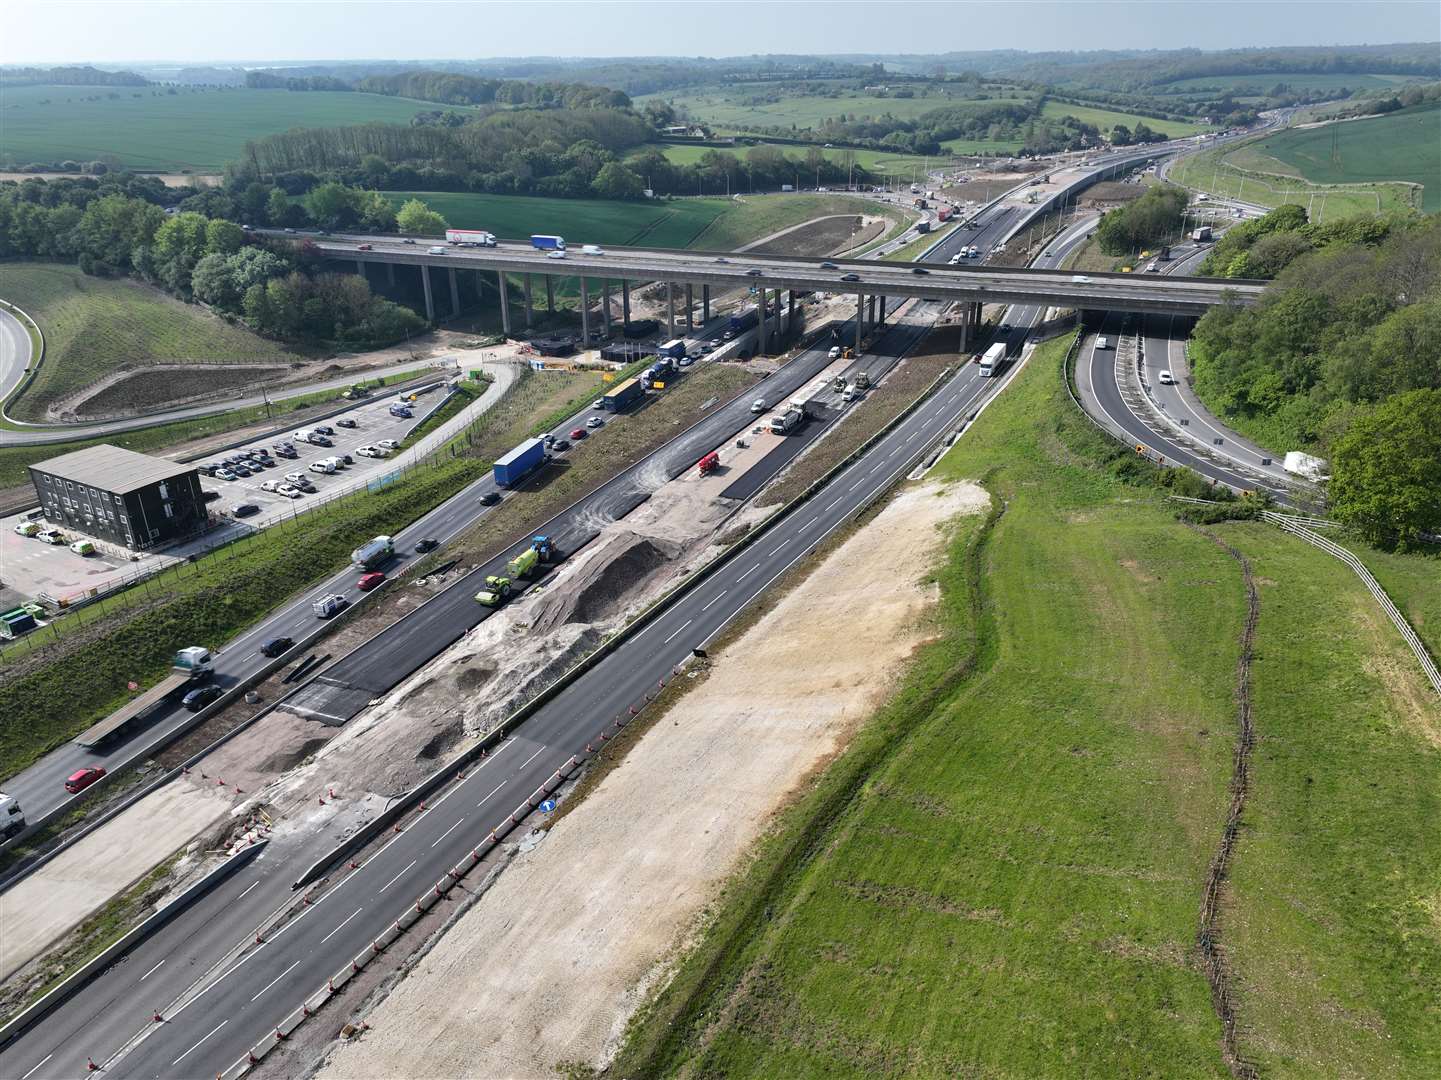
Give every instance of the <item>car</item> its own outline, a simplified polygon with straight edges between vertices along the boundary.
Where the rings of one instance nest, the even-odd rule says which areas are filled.
[[[746,276],[763,276],[763,271],[759,269],[753,268],[746,271]]]
[[[606,253],[600,246],[591,244],[584,244],[582,247],[582,254],[594,256],[602,256]]]
[[[587,437],[588,433],[585,428],[579,427],[571,430],[570,439],[577,441],[585,439]]]
[[[383,572],[373,571],[362,575],[358,580],[356,586],[361,591],[369,591],[377,587],[385,581],[386,576]]]
[[[197,467],[198,471],[206,475],[213,477],[220,466],[216,464],[203,464],[198,466]]]
[[[399,441],[389,438],[384,438],[377,441],[375,445],[390,450],[399,449]]]
[[[313,429],[314,431],[326,436],[334,436],[335,432],[333,428],[327,425],[316,425]]]
[[[1089,276],[1083,275],[1073,275],[1071,279],[1073,283],[1088,283],[1092,280]]]
[[[331,439],[319,433],[313,433],[307,441],[312,445],[323,447],[332,447],[333,443]]]
[[[432,538],[423,538],[415,544],[414,550],[418,554],[424,554],[430,552],[439,546],[439,542]]]
[[[427,253],[433,255],[445,255],[447,252],[447,247],[435,245],[427,248]]]
[[[283,636],[271,639],[262,644],[259,651],[268,658],[278,657],[294,646],[293,638]]]
[[[77,794],[92,785],[106,775],[105,768],[96,766],[83,768],[74,772],[64,781],[64,789],[71,794]]]
[[[343,453],[339,456],[344,465],[354,465],[354,459],[352,455],[348,453]]]
[[[298,453],[292,448],[276,448],[275,452],[278,456],[289,459],[294,459],[298,458]]]
[[[839,269],[838,265],[832,262],[827,261],[820,264],[820,269],[833,270]]]
[[[210,502],[215,501],[221,498],[221,493],[207,489],[202,489],[202,498],[204,502]]]
[[[719,348],[723,343],[723,338],[717,337],[705,342],[705,348],[712,350]]]
[[[571,446],[570,442],[565,439],[558,439],[553,443],[551,448],[554,453],[563,453],[569,450]]]
[[[1013,328],[1011,324],[1007,322],[1000,323],[999,329],[1001,333],[1010,333]]]
[[[272,478],[265,481],[261,484],[261,490],[268,492],[277,492],[282,482]]]
[[[752,404],[750,410],[754,414],[759,414],[763,413],[767,410],[768,406],[767,402],[765,398],[757,398]]]
[[[253,230],[252,226],[248,224],[242,224],[241,228],[243,232],[252,232]]]
[[[368,243],[364,243],[357,246],[357,251],[369,251],[373,250],[373,245]]]
[[[182,699],[182,704],[185,709],[192,712],[198,712],[221,697],[225,691],[217,685],[207,685],[188,692]]]
[[[242,477],[248,477],[252,475],[253,471],[248,465],[238,463],[232,466],[231,471],[236,475]]]
[[[487,491],[481,495],[479,500],[481,505],[488,506],[498,504],[502,498],[497,491]],[[553,445],[553,442],[546,445]]]
[[[547,253],[545,257],[548,259],[557,260],[564,260],[566,257],[566,253],[562,250],[554,250]]]
[[[348,418],[341,418],[336,421],[336,425],[343,428],[353,429],[358,427],[358,423],[355,419],[346,417]]]
[[[41,530],[39,525],[32,521],[22,521],[14,526],[14,532],[19,535],[27,538],[36,536]]]
[[[728,264],[729,260],[724,257],[716,257],[714,260],[715,263],[722,264]]]
[[[307,480],[306,476],[302,473],[298,472],[292,472],[284,474],[285,480],[293,484],[299,485]]]
[[[235,517],[240,518],[252,516],[260,512],[260,508],[257,504],[243,503],[236,506],[232,512]]]
[[[600,416],[596,415],[590,417],[587,422],[587,427],[592,428],[599,428],[605,426],[605,419]]]
[[[302,497],[302,491],[298,486],[287,482],[281,482],[276,489],[277,493],[287,498],[294,499],[298,499]]]
[[[404,237],[401,242],[408,245],[415,245],[416,241],[414,238]]]
[[[214,474],[215,478],[225,481],[234,481],[238,478],[238,474],[229,468],[220,468]]]
[[[1158,374],[1159,382],[1163,385],[1175,385],[1175,380],[1170,370],[1161,370]]]
[[[860,275],[853,273],[842,275],[841,280],[849,282],[857,282],[861,280]]]
[[[723,332],[722,337],[724,341],[729,341],[734,339],[736,335],[734,331],[728,329]]]
[[[305,493],[315,493],[317,489],[311,480],[307,477],[301,477],[300,480],[293,482],[294,487]]]
[[[1054,251],[1046,251],[1043,256],[1048,258],[1054,256]]]
[[[285,227],[284,232],[288,234],[296,234],[296,229],[292,227]]]
[[[687,355],[678,359],[678,365],[681,367],[687,367],[691,366],[695,363],[697,358],[695,356]]]
[[[910,269],[913,274],[924,275],[929,274],[928,270],[922,267],[917,266]]]

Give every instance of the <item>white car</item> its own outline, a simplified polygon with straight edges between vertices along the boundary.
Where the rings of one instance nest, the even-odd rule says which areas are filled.
[[[1092,279],[1088,276],[1082,275],[1073,275],[1071,280],[1075,283],[1090,283]]]
[[[225,481],[233,481],[238,478],[237,474],[228,469],[218,469],[214,475],[218,479]]]
[[[382,458],[388,456],[389,451],[382,447],[374,445],[364,445],[357,448],[355,453],[360,456],[370,458]]]
[[[546,258],[556,260],[562,260],[566,258],[566,253],[562,250],[552,250],[546,254]]]
[[[1174,385],[1175,381],[1172,373],[1168,370],[1161,370],[1158,375],[1159,382],[1163,385]]]
[[[586,244],[582,246],[582,254],[594,256],[602,256],[606,253],[599,245]]]
[[[276,489],[277,493],[291,499],[298,499],[302,497],[303,492],[297,487],[289,483],[280,483]]]
[[[45,529],[37,533],[34,538],[44,543],[52,545],[64,545],[67,541],[64,533],[56,529]]]
[[[428,253],[434,255],[443,255],[447,253],[447,249],[442,246],[432,246],[428,248]]]
[[[326,474],[331,474],[335,472],[335,466],[327,459],[313,462],[308,466],[311,472]]]
[[[262,491],[271,492],[277,492],[281,485],[281,482],[274,479],[268,479],[260,485]]]
[[[399,441],[388,438],[377,440],[376,446],[389,450],[399,449]]]
[[[291,472],[284,475],[285,480],[292,484],[299,484],[306,481],[305,474],[298,472]]]

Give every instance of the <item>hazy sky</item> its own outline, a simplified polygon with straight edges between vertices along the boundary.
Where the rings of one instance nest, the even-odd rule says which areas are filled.
[[[1441,36],[1441,0],[1008,0],[562,0],[6,0],[0,63],[248,62],[341,59],[461,59],[503,56],[742,55],[761,53],[934,52],[989,49],[1208,48],[1432,41]]]

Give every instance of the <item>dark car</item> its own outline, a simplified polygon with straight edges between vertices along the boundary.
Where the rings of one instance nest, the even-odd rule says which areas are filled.
[[[334,429],[327,425],[316,425],[313,430],[327,436],[334,436]]]
[[[1013,328],[1011,324],[1007,323],[1001,323],[999,329],[1001,333],[1010,333]]]
[[[820,264],[820,269],[834,270],[839,269],[838,265],[832,262],[827,261]]]
[[[424,538],[417,542],[414,549],[416,553],[421,554],[427,553],[438,547],[439,542],[432,538]]]
[[[481,504],[487,506],[494,505],[500,502],[501,498],[498,492],[492,491],[487,491],[481,495],[479,500]]]
[[[355,428],[359,426],[353,418],[341,418],[336,421],[337,426],[345,428]]]
[[[217,685],[208,685],[193,690],[186,694],[182,700],[183,707],[192,712],[198,712],[222,696],[225,691]]]
[[[922,267],[916,266],[918,267],[912,267],[911,271],[913,274],[926,275],[929,271]]]
[[[252,475],[253,470],[248,464],[236,463],[231,466],[231,471],[240,476],[244,477],[248,477]]]
[[[293,639],[289,637],[278,637],[265,642],[260,648],[260,653],[269,658],[278,657],[293,647],[294,643]]]
[[[234,516],[240,518],[251,516],[259,512],[260,508],[257,504],[238,504],[233,511]]]
[[[746,271],[747,276],[763,276],[763,270],[753,268]]]
[[[287,227],[283,230],[288,234],[296,234],[296,229],[292,227]]]
[[[857,282],[861,280],[860,275],[853,273],[842,275],[841,280],[849,282]]]
[[[416,240],[410,237],[402,238],[402,244],[412,245],[416,244]]]
[[[206,489],[202,489],[202,497],[204,502],[209,502],[217,500],[221,497],[220,493]]]
[[[354,460],[352,455],[348,453],[343,453],[340,457],[345,465],[354,465]]]
[[[713,261],[716,263],[725,264],[729,262],[729,260],[723,257],[718,257]]]

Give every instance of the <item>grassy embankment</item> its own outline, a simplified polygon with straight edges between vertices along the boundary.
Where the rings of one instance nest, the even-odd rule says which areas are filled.
[[[1214,130],[1214,126],[1190,121],[1165,119],[1117,111],[1094,106],[1080,105],[1058,100],[1047,100],[1042,109],[1042,117],[1049,119],[1057,119],[1069,115],[1085,123],[1094,124],[1104,135],[1117,125],[1133,130],[1141,123],[1172,138],[1199,134],[1207,131]]]
[[[75,266],[44,263],[7,263],[0,286],[6,298],[27,312],[42,328],[46,341],[45,358],[33,383],[7,407],[16,419],[44,424],[46,405],[71,395],[128,366],[139,368],[148,363],[257,364],[289,365],[304,359],[286,348],[172,298],[154,288],[126,279],[105,279],[85,275]]]
[[[627,1076],[1228,1075],[1196,940],[1202,887],[1225,821],[1237,734],[1237,661],[1247,601],[1239,564],[1206,536],[1180,525],[1154,489],[1131,486],[1092,462],[1122,458],[1075,413],[1058,381],[1059,343],[1048,346],[938,467],[941,477],[982,477],[1006,510],[989,528],[965,525],[941,568],[936,640],[921,651],[891,701],[784,815],[728,889],[670,985],[640,1014],[612,1071]],[[1234,977],[1242,1055],[1261,1063],[1264,1075],[1434,1075],[1441,1050],[1441,1023],[1434,1009],[1441,969],[1441,724],[1411,698],[1419,677],[1349,569],[1259,523],[1212,528],[1252,561],[1261,599],[1251,688],[1257,741],[1231,882],[1223,888],[1220,930]]]
[[[227,162],[239,158],[247,141],[299,127],[327,127],[376,121],[407,124],[416,113],[441,107],[430,103],[361,93],[179,87],[7,86],[0,158],[16,166],[32,162],[55,163],[68,159],[83,162],[100,158],[130,169],[165,172],[220,172]]]

